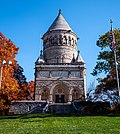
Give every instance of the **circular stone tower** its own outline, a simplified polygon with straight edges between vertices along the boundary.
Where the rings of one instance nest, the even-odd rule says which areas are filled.
[[[70,27],[69,25],[63,17],[61,13],[61,10],[59,10],[59,13],[57,17],[48,30],[43,36],[42,38],[43,40],[43,56],[46,62],[49,63],[71,63],[73,58],[77,56],[77,42],[78,38],[77,36]]]

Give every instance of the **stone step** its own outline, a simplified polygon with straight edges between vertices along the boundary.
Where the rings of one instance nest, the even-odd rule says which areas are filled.
[[[61,104],[60,103],[58,104],[54,103],[56,104],[49,104],[48,109],[49,112],[54,113],[64,113],[68,114],[72,112],[72,108],[71,104],[63,104],[65,103]]]

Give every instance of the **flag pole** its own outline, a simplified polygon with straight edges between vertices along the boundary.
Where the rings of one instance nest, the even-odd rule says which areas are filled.
[[[113,45],[115,46],[111,46],[112,49],[114,53],[114,57],[116,69],[116,73],[117,83],[118,93],[118,97],[120,97],[120,89],[119,78],[118,65],[116,55],[116,48],[115,44]],[[111,20],[110,19],[111,27],[111,33],[112,31],[112,25],[113,21]],[[114,42],[111,43],[116,43],[115,42],[115,41],[114,37],[113,40]],[[112,34],[113,34],[113,33],[112,32]],[[120,99],[119,100],[120,102]]]
[[[116,73],[117,81],[118,93],[119,98],[120,96],[120,91],[119,78],[118,68],[118,64],[116,58],[116,51],[114,51],[114,55],[116,68]]]

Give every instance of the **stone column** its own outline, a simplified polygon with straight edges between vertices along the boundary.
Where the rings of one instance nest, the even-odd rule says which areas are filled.
[[[35,96],[35,100],[41,100],[40,96],[38,95],[40,94],[36,94]]]
[[[38,95],[35,95],[35,100],[38,100]]]
[[[51,93],[49,96],[49,103],[52,103],[53,101],[53,95]]]
[[[39,94],[39,100],[41,100],[41,94]]]
[[[68,103],[71,103],[72,101],[72,94],[69,94],[68,99]]]
[[[57,43],[59,46],[59,35],[57,38]]]
[[[68,103],[71,103],[72,101],[72,93],[73,87],[71,87],[69,92],[68,99]]]

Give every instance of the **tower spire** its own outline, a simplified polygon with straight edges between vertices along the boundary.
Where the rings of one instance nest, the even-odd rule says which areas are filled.
[[[78,53],[76,59],[76,63],[82,62],[85,63],[84,61],[80,55],[80,51],[78,49]]]
[[[36,63],[44,63],[45,61],[43,54],[43,51],[41,49],[40,54],[40,55],[37,60]]]
[[[71,30],[72,31],[71,27],[69,25],[65,19],[62,15],[61,9],[59,9],[58,15],[52,24],[49,28],[48,31],[59,30],[67,30],[65,31]]]

